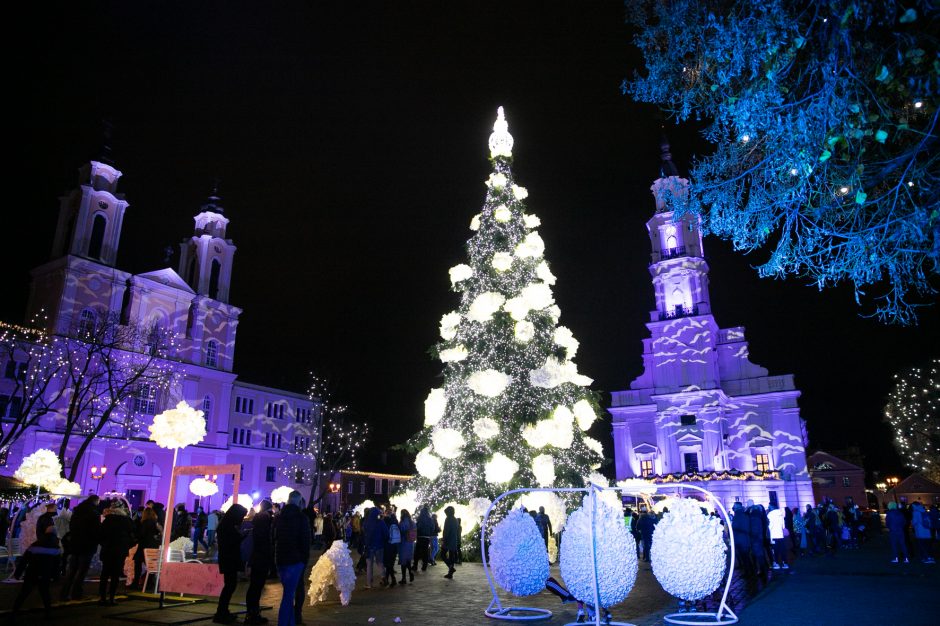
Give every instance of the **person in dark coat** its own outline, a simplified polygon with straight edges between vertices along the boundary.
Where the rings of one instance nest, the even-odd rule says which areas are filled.
[[[434,522],[430,515],[428,507],[424,506],[419,513],[416,522],[417,539],[415,549],[415,556],[413,569],[416,569],[418,562],[421,562],[421,570],[425,572],[430,561],[430,544],[434,529]]]
[[[36,530],[36,540],[43,538],[48,528],[54,526],[56,514],[56,506],[54,502],[50,502],[45,505],[45,512],[37,519]],[[32,538],[22,538],[27,541]]]
[[[748,507],[747,514],[749,522],[749,539],[752,558],[754,562],[755,571],[758,576],[764,576],[768,571],[768,560],[765,542],[769,538],[768,525],[766,521],[766,514],[762,506],[752,504]]]
[[[61,590],[61,598],[63,602],[71,599],[80,600],[83,595],[83,583],[93,557],[97,550],[101,523],[100,516],[97,508],[100,498],[96,495],[91,495],[74,508],[70,523],[70,552],[68,571]]]
[[[731,526],[733,533],[736,557],[745,575],[749,578],[753,576],[754,572],[754,566],[753,555],[751,554],[750,535],[750,522],[746,511],[742,503],[736,502],[733,507],[733,514],[731,522]]]
[[[134,533],[134,523],[130,518],[128,512],[119,501],[115,501],[114,505],[106,511],[105,518],[101,525],[100,540],[101,549],[100,558],[102,564],[99,587],[99,605],[112,606],[116,604],[115,597],[118,584],[123,574],[124,563],[131,547],[137,543]]]
[[[305,567],[309,559],[311,540],[310,524],[301,511],[302,495],[296,490],[289,494],[287,503],[274,521],[274,542],[275,558],[282,587],[282,597],[278,615],[278,626],[295,626],[297,619],[295,603],[295,592]]]
[[[388,585],[392,587],[396,586],[395,565],[395,560],[398,555],[402,539],[402,535],[398,521],[395,515],[394,510],[390,508],[384,519],[384,522],[388,530],[383,552],[384,578],[383,576],[382,586]]]
[[[653,537],[656,521],[654,516],[649,511],[645,511],[641,514],[637,524],[637,529],[641,537],[643,548],[643,560],[649,563]]]
[[[891,563],[899,563],[903,557],[903,563],[909,563],[909,555],[906,543],[905,536],[907,521],[901,510],[898,510],[896,502],[889,502],[885,520],[889,533],[889,538],[892,552],[894,557]]]
[[[366,519],[364,523],[366,559],[366,575],[365,588],[370,589],[373,583],[375,570],[384,562],[384,548],[388,535],[388,527],[381,518],[381,510],[377,507],[366,510]]]
[[[159,524],[156,512],[151,508],[145,508],[142,513],[137,532],[137,550],[134,556],[134,580],[132,588],[139,589],[142,582],[142,575],[143,565],[145,561],[144,549],[157,549],[161,546],[163,527]]]
[[[44,607],[45,617],[49,619],[51,611],[50,584],[58,572],[58,560],[60,553],[59,542],[53,525],[47,525],[42,533],[33,544],[28,547],[17,561],[14,578],[23,578],[23,585],[15,599],[12,609],[12,616],[16,615],[34,588],[38,588]]]
[[[198,554],[198,547],[200,542],[204,547],[207,554],[209,551],[209,545],[205,539],[205,532],[208,525],[208,516],[204,511],[202,507],[198,505],[195,516],[195,523],[193,527],[192,537],[193,545],[193,559],[197,558]]]
[[[536,524],[540,534],[545,542],[546,550],[548,547],[548,539],[552,532],[552,525],[549,517],[545,512],[544,506],[540,506],[538,513],[535,517]]]
[[[242,522],[247,514],[247,509],[243,506],[236,503],[231,505],[229,509],[225,512],[217,530],[218,542],[218,558],[219,570],[223,577],[224,584],[218,600],[217,610],[213,618],[213,623],[230,624],[236,621],[237,617],[229,611],[229,603],[238,583],[238,572],[242,570],[241,545],[243,537],[240,529]]]
[[[260,607],[260,599],[267,575],[274,561],[272,534],[273,517],[272,512],[273,504],[268,500],[263,500],[260,504],[260,511],[252,518],[252,548],[249,560],[250,570],[249,585],[246,596],[247,615],[245,619],[245,624],[264,624],[268,622],[267,618],[261,616]]]
[[[455,516],[455,509],[451,506],[445,507],[445,520],[442,539],[444,554],[444,560],[448,567],[448,572],[444,577],[451,580],[455,571],[455,564],[460,543],[459,524]]]

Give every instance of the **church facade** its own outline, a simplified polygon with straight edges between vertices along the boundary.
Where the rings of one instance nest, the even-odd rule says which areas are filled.
[[[659,493],[681,493],[684,483],[706,487],[729,507],[736,501],[799,507],[815,502],[806,459],[807,434],[798,404],[799,393],[791,374],[774,375],[750,361],[744,327],[720,328],[713,316],[709,298],[709,267],[705,259],[698,217],[687,215],[675,220],[669,201],[688,193],[688,181],[680,177],[663,142],[663,175],[651,186],[657,209],[647,225],[652,252],[650,266],[655,302],[647,327],[651,336],[643,340],[644,373],[632,382],[628,390],[614,391],[610,408],[617,480],[642,477],[671,487]]]
[[[82,494],[118,492],[135,505],[150,499],[166,502],[174,452],[159,447],[148,439],[153,416],[183,400],[205,413],[207,436],[200,444],[180,450],[178,465],[240,465],[240,492],[266,498],[274,487],[288,485],[307,492],[314,474],[307,452],[315,447],[319,429],[319,404],[307,395],[241,381],[233,370],[237,327],[242,310],[228,301],[235,246],[226,233],[229,223],[215,191],[195,217],[194,233],[182,241],[178,270],[169,267],[134,275],[116,267],[122,224],[129,205],[117,187],[122,174],[109,161],[91,161],[80,169],[80,185],[63,197],[50,261],[31,271],[31,287],[26,317],[52,336],[77,340],[105,324],[151,329],[153,335],[173,338],[164,364],[174,375],[165,389],[140,383],[113,418],[87,445],[81,455],[76,453],[83,438],[70,438],[65,455],[66,476],[79,455],[75,480],[82,485]],[[24,456],[42,447],[58,451],[62,442],[69,394],[65,393],[56,409],[39,417],[2,455],[3,473],[12,474]],[[0,374],[0,418],[11,422],[24,403],[16,395],[17,355],[0,355]],[[218,507],[232,492],[233,477],[218,476],[219,494],[202,500],[203,506]],[[200,500],[188,490],[191,477],[182,476],[177,485],[177,501],[193,505]],[[147,346],[128,346],[129,362],[133,362],[135,350],[146,358]]]

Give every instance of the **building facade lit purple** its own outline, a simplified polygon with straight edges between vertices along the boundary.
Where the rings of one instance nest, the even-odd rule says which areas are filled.
[[[680,177],[663,142],[663,175],[651,186],[657,209],[647,224],[652,251],[650,267],[656,303],[647,326],[651,336],[643,341],[644,373],[629,384],[631,389],[612,392],[613,438],[617,480],[642,477],[675,486],[678,493],[686,482],[706,487],[730,506],[736,501],[799,507],[815,501],[806,461],[807,432],[797,403],[800,394],[791,374],[769,375],[767,370],[750,362],[744,327],[720,328],[712,315],[708,287],[708,273],[698,219],[688,214],[675,221],[670,202],[688,193],[688,181]]]
[[[168,267],[134,275],[115,267],[122,226],[129,204],[117,189],[122,173],[107,162],[91,161],[80,169],[80,184],[63,198],[50,261],[33,270],[26,318],[57,337],[75,337],[110,318],[119,324],[159,329],[173,339],[166,366],[173,371],[171,384],[162,389],[140,385],[110,423],[89,444],[79,460],[75,478],[84,493],[120,492],[135,504],[151,499],[166,502],[173,454],[149,441],[147,428],[154,415],[182,400],[205,412],[207,435],[203,442],[180,451],[178,465],[240,464],[242,492],[265,498],[273,488],[287,484],[307,493],[311,487],[313,464],[307,451],[315,449],[319,428],[319,404],[306,395],[244,382],[233,371],[236,336],[241,309],[228,302],[235,246],[226,233],[229,222],[215,192],[196,215],[194,233],[183,240],[178,271]],[[3,474],[13,474],[23,456],[40,448],[59,449],[63,434],[63,409],[46,414],[17,439],[3,457]],[[0,372],[9,374],[0,380],[0,417],[8,420],[19,410],[11,379],[17,372],[17,363],[0,363]],[[219,493],[201,504],[217,508],[232,491],[230,477],[218,477]],[[191,505],[199,499],[188,491],[189,477],[182,477],[177,487],[178,500]],[[67,475],[73,463],[79,441],[69,445],[64,458]]]

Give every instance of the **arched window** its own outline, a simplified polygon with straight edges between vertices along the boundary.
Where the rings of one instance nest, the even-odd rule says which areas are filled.
[[[678,247],[677,239],[675,235],[669,235],[666,241],[666,246],[667,250],[672,250]]]
[[[218,295],[219,281],[220,277],[221,265],[217,259],[213,259],[211,265],[209,285],[209,297],[213,299],[217,299]]]
[[[197,260],[195,254],[190,260],[189,266],[187,271],[187,275],[186,279],[188,284],[195,289],[197,288],[196,278]]]
[[[214,339],[207,342],[206,350],[205,365],[209,367],[217,367],[218,355],[218,344]]]
[[[89,257],[99,259],[101,258],[107,221],[104,215],[100,213],[94,216],[92,227],[91,236],[89,241],[88,254]]]
[[[208,427],[212,412],[212,399],[210,395],[205,395],[203,400],[202,407],[202,411],[203,411],[207,429],[208,431]]]
[[[92,336],[94,332],[96,323],[96,315],[91,309],[85,309],[81,311],[78,324],[78,334],[85,337]]]

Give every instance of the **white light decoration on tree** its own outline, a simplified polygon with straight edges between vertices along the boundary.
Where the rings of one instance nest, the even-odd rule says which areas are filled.
[[[458,457],[466,442],[463,436],[458,430],[451,428],[438,428],[433,431],[431,438],[434,451],[441,457],[447,459],[453,459]]]
[[[562,347],[566,350],[566,357],[571,360],[575,355],[579,347],[579,343],[574,337],[572,332],[568,327],[560,326],[555,329],[553,337],[556,344]]]
[[[249,510],[253,507],[253,500],[250,495],[241,493],[243,494],[238,494],[238,504]],[[232,496],[229,496],[219,509],[224,513],[231,507],[234,502]]]
[[[447,402],[444,389],[438,388],[432,389],[425,401],[425,420],[424,422],[426,426],[435,426],[445,414]]]
[[[486,184],[495,190],[499,190],[503,189],[506,185],[508,180],[504,174],[498,173],[492,173],[488,179]]]
[[[543,261],[536,266],[536,275],[541,281],[550,286],[555,284],[557,279],[550,270],[547,262]]]
[[[287,503],[290,494],[294,489],[289,486],[279,486],[271,491],[270,496],[271,502],[277,504],[283,504]]]
[[[553,532],[558,533],[565,527],[567,518],[567,506],[565,500],[554,493],[550,492],[529,492],[518,498],[512,508],[524,507],[529,511],[539,511],[540,508],[544,508],[546,513],[549,517]]]
[[[477,213],[471,220],[469,228],[473,231],[478,231],[480,227],[480,222],[481,216]]]
[[[440,351],[439,356],[440,360],[445,363],[463,361],[468,357],[469,353],[466,347],[462,344],[458,344],[452,348],[445,349]]]
[[[524,226],[529,229],[533,229],[538,227],[542,224],[540,218],[533,214],[524,214],[523,217]]]
[[[477,296],[470,305],[467,315],[467,319],[478,322],[487,322],[491,320],[494,314],[498,311],[505,301],[505,297],[501,294],[496,292],[484,292]]]
[[[505,272],[511,269],[513,261],[513,256],[506,252],[496,252],[493,256],[491,263],[491,265],[497,272]]]
[[[531,468],[534,475],[539,486],[546,487],[552,485],[555,480],[555,465],[553,457],[548,454],[542,454],[533,458]]]
[[[528,196],[528,192],[526,188],[517,185],[513,185],[512,189],[514,197],[518,200],[525,200]]]
[[[484,466],[485,478],[488,483],[495,484],[508,483],[519,469],[518,463],[510,458],[499,452],[497,452],[488,460]]]
[[[512,153],[512,149],[514,141],[511,135],[508,131],[508,123],[505,117],[503,107],[499,106],[497,114],[497,119],[493,127],[493,131],[489,138],[488,144],[492,158],[501,157],[511,157]]]
[[[544,242],[537,231],[532,231],[526,235],[524,239],[519,243],[515,249],[515,255],[521,259],[534,258],[538,258],[543,255],[545,247]]]
[[[559,321],[561,312],[559,307],[556,305],[552,305],[545,310],[549,315],[553,322],[553,323],[557,323]]]
[[[459,264],[450,268],[449,274],[452,285],[456,285],[465,280],[472,278],[473,274],[473,269],[469,266],[465,264]]]
[[[601,442],[593,438],[588,436],[583,436],[582,440],[586,447],[595,452],[598,456],[603,457],[603,447]]]
[[[914,367],[894,376],[895,385],[889,394],[887,404],[884,411],[886,420],[894,429],[894,445],[905,464],[935,481],[940,483],[940,359],[934,358],[924,367]]]
[[[481,515],[475,515],[467,504],[463,504],[452,501],[444,503],[437,511],[433,511],[437,516],[439,523],[443,524],[446,517],[445,510],[448,506],[452,506],[455,511],[455,518],[461,521],[461,527],[462,537],[466,538],[468,535],[472,535],[474,530],[479,526]]]
[[[339,593],[342,606],[348,606],[356,584],[356,576],[352,559],[349,548],[343,540],[336,540],[321,556],[311,570],[309,578],[310,585],[308,591],[309,604],[312,606],[319,602],[326,601],[329,588],[334,587]]]
[[[467,507],[470,515],[474,517],[481,518],[484,516],[492,503],[488,498],[482,497],[477,497],[470,500]]]
[[[27,484],[45,488],[57,485],[62,478],[62,466],[56,454],[49,449],[39,449],[24,458],[19,467],[13,474],[16,479]]]
[[[523,430],[523,437],[529,445],[535,448],[540,448],[550,445],[563,449],[569,449],[574,439],[573,422],[574,418],[570,410],[563,406],[557,406],[551,418],[542,420],[533,425],[527,425]]]
[[[418,473],[423,477],[429,480],[435,480],[440,474],[442,465],[440,459],[432,453],[431,448],[425,448],[416,455],[415,466]]]
[[[588,430],[597,418],[595,411],[591,404],[585,400],[580,400],[571,408],[581,430],[586,431]]]
[[[530,381],[533,386],[550,389],[555,388],[565,383],[571,383],[581,386],[588,386],[593,382],[591,378],[581,375],[577,371],[577,366],[571,361],[560,361],[553,356],[549,356],[542,367],[530,371]]]
[[[530,307],[523,297],[517,296],[507,300],[503,307],[504,311],[510,314],[511,318],[516,321],[523,321],[528,314]]]
[[[512,219],[512,213],[505,205],[501,205],[494,210],[494,218],[497,222],[502,223],[506,223]]]
[[[443,339],[448,341],[454,339],[456,336],[458,327],[463,317],[457,311],[443,315],[440,324],[440,334]]]
[[[719,586],[724,579],[727,549],[723,539],[723,529],[720,519],[703,514],[701,508],[702,503],[692,499],[673,499],[669,505],[669,509],[655,527],[651,552],[652,570],[658,581],[668,593],[687,601],[696,601],[709,595]]]
[[[524,344],[527,343],[533,339],[535,335],[535,326],[530,321],[520,320],[514,326],[514,338],[516,342]]]
[[[554,298],[549,286],[541,282],[533,282],[524,287],[520,296],[526,303],[530,310],[540,310],[546,308],[554,303]]]
[[[219,488],[216,483],[203,477],[199,477],[190,482],[189,489],[191,493],[201,498],[204,497],[210,497],[219,492]]]
[[[482,440],[487,440],[497,436],[499,433],[499,425],[497,421],[489,417],[485,417],[474,420],[473,425],[473,430],[475,435]]]
[[[493,528],[489,553],[489,561],[494,578],[498,585],[508,592],[518,596],[534,595],[541,592],[545,587],[545,582],[549,575],[549,560],[545,543],[533,518],[519,509],[512,511]]]
[[[470,389],[478,394],[489,398],[493,398],[500,395],[511,382],[511,377],[493,369],[488,369],[482,371],[474,372],[468,379],[467,384]]]
[[[396,507],[399,511],[406,510],[414,516],[416,515],[419,504],[420,504],[416,498],[416,492],[413,490],[406,490],[395,495],[390,498],[390,503]]]
[[[624,521],[620,506],[612,506],[604,500],[589,494],[583,500],[582,506],[570,515],[561,541],[560,558],[561,573],[572,595],[581,600],[594,604],[595,578],[601,607],[610,607],[624,600],[634,585],[638,570],[636,543]],[[596,542],[592,532],[592,505],[595,517],[593,525],[597,536]],[[593,556],[596,550],[596,568]]]
[[[151,440],[161,447],[171,449],[177,449],[197,444],[205,438],[206,434],[204,415],[203,411],[194,409],[184,401],[180,401],[174,409],[169,409],[155,416],[152,423],[149,427]]]

